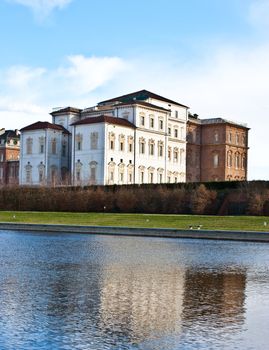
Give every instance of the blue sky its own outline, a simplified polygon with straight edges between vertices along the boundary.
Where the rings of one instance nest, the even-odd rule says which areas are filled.
[[[269,147],[266,128],[269,111],[269,30],[269,0],[139,0],[135,1],[111,0],[0,0],[0,32],[1,44],[0,67],[0,127],[19,128],[38,120],[50,120],[49,112],[53,107],[71,105],[83,108],[94,104],[100,100],[144,88],[177,100],[191,107],[191,111],[199,114],[201,118],[220,117],[247,123],[250,129],[249,179],[269,179],[269,164],[264,157],[263,149]]]

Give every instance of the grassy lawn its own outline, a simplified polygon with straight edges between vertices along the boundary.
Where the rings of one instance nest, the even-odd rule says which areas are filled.
[[[239,216],[206,216],[184,215],[169,215],[147,214],[123,214],[101,213],[74,213],[52,212],[14,212],[0,211],[0,222],[31,223],[83,225],[104,226],[120,226],[137,227],[160,228],[169,228],[188,229],[191,225],[196,226],[200,224],[202,229],[217,230],[269,231],[269,217]],[[266,221],[267,226],[263,225]]]

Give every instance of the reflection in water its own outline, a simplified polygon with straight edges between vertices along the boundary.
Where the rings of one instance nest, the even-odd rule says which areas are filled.
[[[34,349],[61,349],[65,350],[74,349],[141,349],[145,350],[174,349],[263,349],[269,338],[266,331],[265,318],[269,311],[269,254],[267,245],[255,244],[185,240],[172,240],[74,235],[11,233],[1,232],[0,237],[0,330],[0,349]],[[252,310],[257,309],[264,309],[260,316]],[[262,298],[257,298],[257,290],[262,294]],[[254,336],[262,333],[262,337]],[[264,321],[260,326],[259,320]]]

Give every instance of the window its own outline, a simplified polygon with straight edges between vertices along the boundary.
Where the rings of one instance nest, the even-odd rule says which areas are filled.
[[[76,149],[77,151],[81,151],[82,149],[82,136],[81,134],[77,134],[76,137]]]
[[[168,127],[168,136],[171,136],[171,127]]]
[[[83,165],[80,161],[79,159],[76,163],[76,181],[79,182],[83,179],[81,179],[82,167]]]
[[[62,157],[66,157],[66,144],[65,141],[62,145]]]
[[[159,130],[163,130],[163,125],[164,123],[162,119],[159,119]]]
[[[176,148],[174,148],[174,162],[178,162],[178,149]]]
[[[39,140],[39,153],[42,154],[44,153],[45,145],[45,139],[44,137],[40,137]]]
[[[233,133],[229,132],[229,138],[228,139],[231,144],[232,142],[232,134]]]
[[[240,155],[238,154],[236,154],[235,159],[235,168],[238,169],[239,169],[240,165]]]
[[[172,151],[171,147],[168,147],[168,160],[171,161],[171,157]]]
[[[33,139],[29,137],[28,139],[27,137],[26,144],[26,153],[28,154],[32,154]]]
[[[231,151],[228,151],[228,155],[227,157],[228,159],[227,158],[228,167],[232,167],[232,155]]]
[[[25,170],[26,174],[25,172],[26,183],[30,184],[32,181],[32,167],[29,161],[25,168]]]
[[[215,131],[214,136],[214,141],[217,142],[219,141],[219,135],[217,131]]]
[[[152,140],[149,140],[149,155],[154,155],[154,140],[150,139]]]
[[[51,141],[51,153],[55,155],[56,153],[56,148],[57,142],[56,138],[53,138]]]
[[[145,117],[144,116],[140,116],[140,124],[141,126],[145,126]]]
[[[178,111],[176,109],[175,114],[175,118],[178,118]]]
[[[175,128],[174,131],[174,137],[177,138],[178,138],[178,129]]]
[[[219,155],[218,154],[214,154],[213,157],[213,164],[214,168],[217,168],[219,165]]]
[[[94,150],[96,150],[98,147],[98,132],[92,132],[90,136],[91,145],[91,149]]]
[[[125,137],[125,136],[121,134],[120,136],[119,134],[119,150],[123,152],[124,151]]]
[[[90,163],[90,181],[91,183],[95,183],[96,181],[96,174],[97,162],[93,161],[91,162]]]
[[[110,150],[114,150],[115,144],[115,134],[112,132],[110,132],[109,135],[109,144]]]
[[[154,128],[154,117],[150,117],[150,127],[153,128]]]
[[[238,146],[239,142],[239,134],[236,134],[236,143]]]
[[[41,162],[38,167],[39,179],[39,183],[42,183],[44,181],[45,177],[45,165]]]
[[[129,152],[133,152],[133,143],[134,139],[133,136],[128,136],[128,150]]]
[[[162,141],[159,141],[158,144],[158,155],[159,157],[163,157],[163,150],[164,146]]]

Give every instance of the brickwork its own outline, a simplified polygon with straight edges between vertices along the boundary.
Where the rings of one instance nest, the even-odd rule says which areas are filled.
[[[16,131],[1,129],[0,138],[0,185],[18,185],[19,181],[19,167],[20,145],[20,137],[18,131]]]
[[[203,120],[196,118],[189,118],[187,126],[187,181],[190,182],[202,181],[200,182],[215,181],[247,180],[247,165],[248,143],[248,129],[246,126],[234,123],[220,118],[214,119],[207,119]],[[199,164],[194,161],[194,157],[199,157]]]

